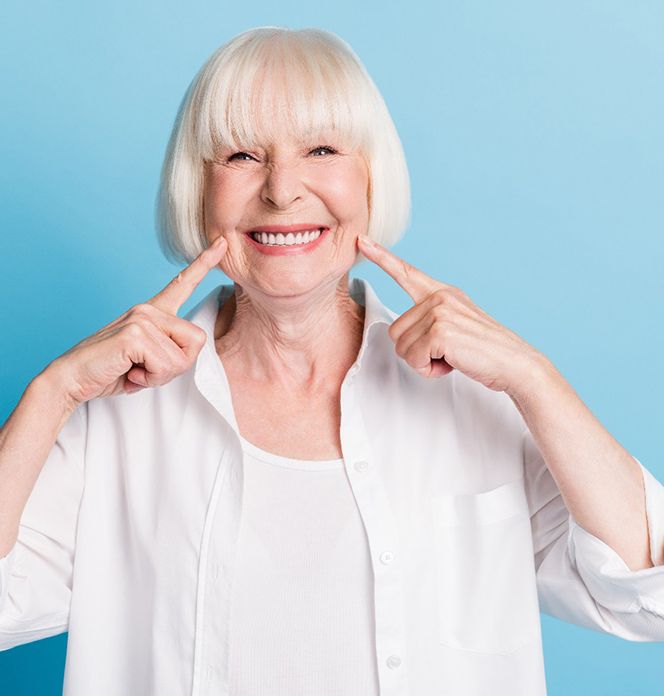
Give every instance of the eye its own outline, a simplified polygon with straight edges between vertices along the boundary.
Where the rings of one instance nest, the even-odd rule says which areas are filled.
[[[316,152],[320,150],[327,150],[331,152],[332,154],[336,154],[337,150],[329,146],[318,146],[318,147],[311,151],[312,152]]]
[[[238,158],[245,157],[253,160],[253,157],[247,153],[243,151],[240,152],[237,152],[231,155],[227,159],[227,161],[232,161]],[[322,150],[326,150],[332,154],[337,154],[338,151],[334,148],[330,146],[319,146],[310,151],[310,153],[317,152]],[[243,159],[240,161],[248,161]]]
[[[226,161],[231,161],[239,155],[244,155],[247,157],[251,158],[252,157],[245,152],[237,152],[228,157],[228,160]]]

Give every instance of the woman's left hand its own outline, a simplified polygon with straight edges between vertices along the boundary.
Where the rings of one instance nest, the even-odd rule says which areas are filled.
[[[388,332],[395,344],[396,353],[424,378],[438,378],[456,369],[493,390],[511,392],[523,388],[525,384],[547,360],[545,356],[513,332],[492,318],[471,301],[467,294],[457,287],[435,280],[377,243],[368,244],[360,237],[358,244],[363,255],[387,272],[413,299],[416,305],[397,318],[390,326]]]

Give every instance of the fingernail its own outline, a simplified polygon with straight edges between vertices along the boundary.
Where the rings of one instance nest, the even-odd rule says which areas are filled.
[[[363,234],[359,234],[359,240],[369,246],[375,246],[375,243],[368,236]]]
[[[222,241],[225,241],[225,238],[221,235],[215,239],[212,245],[212,246],[217,247],[218,247],[221,245]]]

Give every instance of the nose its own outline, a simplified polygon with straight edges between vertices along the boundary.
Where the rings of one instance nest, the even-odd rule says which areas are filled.
[[[304,186],[296,166],[289,166],[281,164],[269,167],[265,176],[265,180],[261,192],[261,199],[268,204],[278,208],[286,208],[302,197]]]

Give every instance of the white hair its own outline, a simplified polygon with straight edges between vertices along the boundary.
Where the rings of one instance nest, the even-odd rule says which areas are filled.
[[[214,159],[220,147],[229,146],[237,150],[251,149],[260,143],[274,142],[273,129],[279,119],[285,118],[287,128],[297,139],[315,141],[318,135],[331,129],[353,148],[358,148],[369,168],[369,224],[367,234],[382,245],[391,246],[401,238],[410,222],[410,183],[403,147],[383,98],[364,66],[348,44],[333,33],[317,28],[294,29],[266,26],[246,30],[219,47],[207,60],[191,82],[180,105],[166,151],[156,203],[156,223],[160,248],[169,261],[188,264],[208,246],[203,217],[205,162]],[[355,265],[364,258],[360,253]]]

